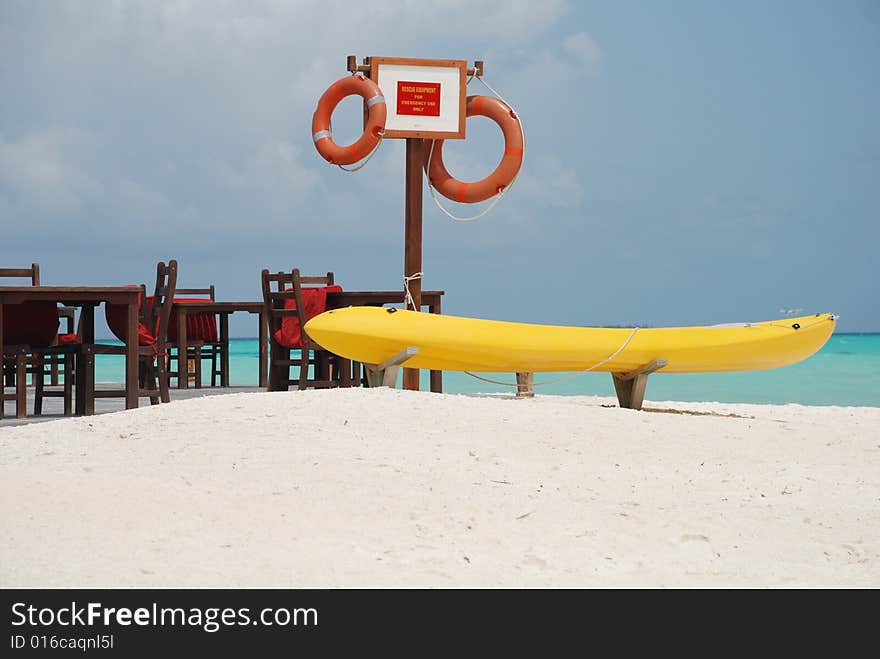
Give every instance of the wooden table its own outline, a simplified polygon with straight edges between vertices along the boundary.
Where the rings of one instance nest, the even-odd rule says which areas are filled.
[[[138,300],[139,288],[126,286],[0,286],[0,355],[3,348],[3,304],[15,304],[27,302],[54,302],[81,308],[82,340],[84,345],[94,344],[94,308],[102,302],[127,306],[125,375],[126,409],[138,408],[138,319],[139,309]],[[86,378],[87,372],[83,359],[77,359],[75,385],[76,391],[75,414],[93,414],[95,395],[93,373],[91,378]]]
[[[188,386],[188,356],[186,347],[187,341],[187,316],[191,313],[219,314],[219,339],[223,344],[221,360],[221,387],[229,387],[229,347],[228,318],[230,314],[240,310],[259,315],[259,387],[266,387],[268,370],[266,349],[267,339],[267,322],[264,316],[264,302],[222,302],[206,300],[190,302],[173,302],[173,311],[177,313],[178,388],[185,390]]]
[[[266,387],[268,372],[268,329],[263,302],[214,302],[207,300],[203,302],[173,302],[177,315],[177,333],[178,367],[180,374],[188,373],[188,359],[186,347],[187,337],[187,316],[191,313],[220,314],[219,333],[220,341],[224,343],[221,386],[228,387],[228,316],[237,310],[259,315],[259,387]],[[342,292],[328,292],[327,297],[327,309],[333,309],[354,306],[381,306],[387,304],[404,303],[405,291],[344,291]],[[441,313],[441,297],[445,291],[422,291],[422,305],[428,308],[429,313]],[[442,392],[442,371],[431,371],[430,379],[431,391]],[[188,377],[178,377],[178,388],[184,389],[188,387]]]

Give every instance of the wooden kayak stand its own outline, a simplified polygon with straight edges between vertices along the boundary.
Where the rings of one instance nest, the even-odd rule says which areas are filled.
[[[620,407],[630,409],[641,410],[645,393],[648,375],[664,367],[669,363],[666,359],[656,359],[628,373],[612,373],[613,380]]]
[[[669,363],[666,359],[656,359],[630,372],[624,373],[612,373],[613,380],[620,408],[641,410],[645,393],[648,375],[664,367]],[[517,398],[529,398],[534,397],[534,372],[516,372]]]
[[[379,364],[364,364],[368,386],[371,387],[378,387],[385,386],[395,388],[399,369],[402,365],[418,353],[418,348],[414,347],[409,347],[404,350]]]

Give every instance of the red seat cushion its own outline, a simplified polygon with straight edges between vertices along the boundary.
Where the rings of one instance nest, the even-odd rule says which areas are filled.
[[[328,292],[342,292],[341,286],[337,285],[330,286],[302,288],[303,302],[306,308],[306,319],[310,319],[326,310],[326,297]],[[278,344],[287,348],[302,348],[302,335],[298,316],[282,318],[281,328],[274,333],[274,339]],[[286,299],[284,309],[296,309],[296,299]]]
[[[218,338],[218,333],[215,313],[194,313],[190,310],[187,314],[187,341],[217,342]],[[177,340],[178,312],[173,306],[168,331],[168,339],[173,342]],[[174,302],[210,303],[211,300],[203,298],[179,298],[175,297]]]
[[[73,333],[68,333],[64,334],[58,334],[58,344],[66,344],[79,343],[80,340],[77,334]]]
[[[53,302],[27,302],[18,304],[4,304],[3,309],[3,345],[24,344],[37,348],[49,347],[54,342],[59,326],[59,317],[57,304]]]
[[[114,335],[121,341],[125,342],[126,338],[127,306],[119,304],[105,304],[105,316],[108,326]],[[138,331],[138,343],[142,346],[153,345],[157,342],[154,334],[143,322],[139,322]],[[147,297],[147,310],[148,314],[151,307],[152,297]],[[141,295],[139,292],[138,299],[138,304],[140,307],[141,299]]]

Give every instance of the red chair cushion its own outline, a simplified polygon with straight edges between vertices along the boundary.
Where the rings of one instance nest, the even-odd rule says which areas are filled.
[[[58,334],[58,344],[71,344],[80,342],[78,335],[74,333],[68,333],[64,334]]]
[[[114,335],[125,344],[126,338],[127,306],[119,304],[105,304],[105,316],[108,326]],[[143,322],[139,322],[138,331],[138,342],[140,346],[154,345],[156,342],[156,337]],[[151,307],[152,297],[148,297],[146,306],[148,314]],[[138,299],[138,304],[140,307],[141,299],[141,295],[139,292]]]
[[[51,346],[56,337],[60,321],[57,304],[53,302],[26,302],[18,304],[5,304],[3,308],[3,345],[24,344],[37,348]]]
[[[310,319],[326,310],[326,297],[328,292],[342,292],[341,286],[337,285],[330,286],[302,288],[303,302],[306,308],[306,319]],[[287,348],[302,348],[302,334],[298,317],[284,317],[282,321],[281,328],[274,333],[273,338],[280,345]],[[286,299],[284,309],[296,309],[296,299]],[[291,292],[294,289],[286,289]]]
[[[218,338],[218,333],[215,313],[199,313],[187,312],[187,337],[189,341],[217,342]],[[177,340],[178,312],[173,306],[168,331],[168,339],[173,342]],[[174,302],[210,303],[210,299],[200,298],[179,298],[175,297]]]

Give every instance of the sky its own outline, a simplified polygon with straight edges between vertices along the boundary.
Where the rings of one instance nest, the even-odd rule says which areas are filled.
[[[454,222],[438,209],[424,188],[423,288],[445,290],[444,313],[545,324],[670,326],[765,320],[784,316],[787,309],[840,313],[839,331],[880,331],[880,120],[880,3],[872,1],[569,2],[565,0],[384,0],[380,3],[327,0],[83,1],[0,0],[0,264],[18,268],[39,261],[44,285],[153,283],[156,261],[178,259],[182,288],[215,284],[219,300],[260,300],[260,270],[332,271],[346,290],[401,289],[403,272],[405,141],[385,139],[373,159],[356,173],[346,173],[322,160],[311,142],[311,116],[324,89],[346,74],[347,55],[484,60],[486,81],[517,111],[525,130],[526,150],[521,176],[489,214],[474,222]],[[480,180],[496,166],[504,146],[501,131],[487,118],[472,118],[465,139],[444,144],[445,165],[460,180]],[[333,115],[334,139],[344,144],[359,137],[360,102],[349,97]],[[232,335],[255,336],[257,323],[245,313],[231,318]],[[475,215],[485,207],[444,201],[459,216]],[[474,80],[468,93],[491,94]]]

